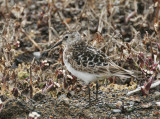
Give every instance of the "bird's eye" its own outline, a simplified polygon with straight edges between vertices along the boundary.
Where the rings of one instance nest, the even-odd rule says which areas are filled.
[[[68,36],[63,37],[66,39],[68,39]]]

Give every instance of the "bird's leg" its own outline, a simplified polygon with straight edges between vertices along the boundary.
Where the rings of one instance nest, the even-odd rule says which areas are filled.
[[[98,87],[99,89],[98,81],[96,81],[96,100],[98,100]]]
[[[91,107],[91,103],[90,94],[90,89],[89,84],[87,85],[88,89],[89,100],[89,104]]]
[[[63,88],[66,89],[66,80],[67,76],[65,75],[63,79],[64,79],[63,82]]]

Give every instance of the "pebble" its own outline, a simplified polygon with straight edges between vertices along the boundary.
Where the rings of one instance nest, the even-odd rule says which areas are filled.
[[[129,107],[125,110],[127,110],[127,112],[132,112],[136,109],[133,107]]]
[[[64,98],[63,100],[65,104],[69,105],[70,103],[69,98]]]
[[[160,108],[160,102],[156,102],[157,107]]]
[[[116,104],[116,107],[119,108],[122,106],[123,102],[122,101],[118,101]]]
[[[157,90],[154,94],[154,98],[156,99],[160,98],[160,92],[158,91]]]
[[[140,105],[142,106],[141,107],[144,109],[148,109],[152,107],[152,103],[145,103]]]
[[[124,42],[130,42],[132,40],[130,38],[126,38],[125,37]]]
[[[40,119],[41,116],[38,112],[34,111],[32,112],[30,112],[29,115],[29,119]]]
[[[99,108],[103,108],[103,103],[99,103],[98,107],[99,105]]]
[[[134,106],[135,102],[131,101],[129,102],[130,106]]]
[[[159,112],[155,111],[157,112],[154,112],[154,115],[159,115]]]
[[[118,119],[116,117],[112,117],[112,119]]]
[[[106,104],[106,106],[112,109],[116,107],[115,106],[114,104]]]
[[[57,98],[59,99],[60,100],[61,100],[67,97],[65,94],[63,94]]]
[[[119,109],[114,109],[113,108],[112,113],[120,113],[123,112]]]
[[[102,91],[98,91],[98,94],[102,94],[103,92]],[[96,94],[96,91],[93,91],[94,94]]]
[[[75,106],[78,107],[79,107],[79,103],[76,103]]]

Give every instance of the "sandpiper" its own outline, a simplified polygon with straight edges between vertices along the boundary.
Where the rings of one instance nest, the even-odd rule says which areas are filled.
[[[126,78],[134,74],[133,73],[133,72],[127,70],[117,65],[108,57],[102,52],[99,51],[95,48],[87,45],[85,41],[85,40],[82,39],[80,33],[78,32],[70,32],[72,33],[68,33],[63,36],[62,40],[55,44],[52,48],[53,48],[63,43],[65,47],[63,53],[63,60],[66,67],[69,72],[71,72],[71,74],[84,81],[87,86],[88,86],[89,100],[89,105],[91,105],[89,83],[93,81],[96,81],[96,99],[98,99],[98,84],[97,80],[102,79],[113,76],[117,76],[119,77]]]

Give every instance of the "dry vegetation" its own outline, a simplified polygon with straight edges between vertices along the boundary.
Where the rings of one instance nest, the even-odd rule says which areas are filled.
[[[114,118],[136,118],[140,116],[145,118],[158,118],[160,115],[160,90],[159,86],[160,70],[160,0],[88,0],[27,0],[23,1],[19,0],[0,0],[0,118],[4,119],[15,118],[22,118],[31,117],[33,111],[37,111],[39,118]],[[63,47],[58,47],[48,51],[48,49],[56,43],[66,31],[79,31],[89,45],[96,47],[107,55],[117,64],[126,69],[136,72],[136,78],[126,79],[121,80],[117,77],[113,77],[99,82],[100,84],[100,94],[99,102],[94,102],[91,108],[87,106],[88,97],[85,96],[85,86],[77,79],[68,72],[63,64],[62,57]],[[135,91],[128,93],[127,97],[126,93],[135,89],[140,86],[144,86]],[[92,82],[91,87],[95,88],[95,84]],[[128,95],[138,92],[133,96]],[[133,106],[130,102],[134,102]],[[154,89],[150,90],[152,86]],[[95,97],[93,92],[92,96]]]

